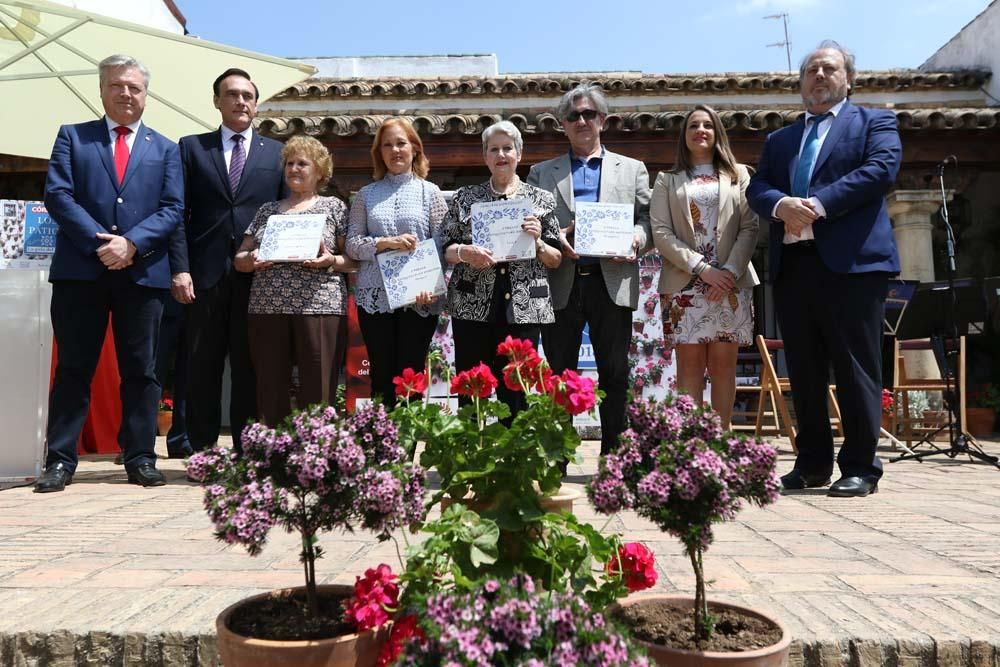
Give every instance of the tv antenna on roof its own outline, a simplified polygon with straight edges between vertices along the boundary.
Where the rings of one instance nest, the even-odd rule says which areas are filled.
[[[765,16],[764,19],[782,19],[784,30],[784,41],[768,44],[767,47],[784,47],[786,51],[787,66],[790,74],[792,73],[792,69],[790,51],[791,44],[788,33],[788,20],[789,16],[787,12],[783,12]]]

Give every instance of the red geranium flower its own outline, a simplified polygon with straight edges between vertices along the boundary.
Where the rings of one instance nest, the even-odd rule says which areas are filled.
[[[354,595],[345,604],[345,612],[349,620],[354,623],[358,632],[377,627],[389,620],[391,611],[397,606],[399,593],[398,578],[392,571],[389,565],[381,564],[376,568],[370,568],[366,570],[364,577],[357,577],[354,587]]]
[[[461,372],[452,379],[450,390],[454,393],[472,397],[486,398],[490,396],[499,384],[489,367],[481,363],[471,369]]]
[[[538,359],[538,355],[531,340],[515,339],[508,335],[504,341],[497,346],[497,355],[508,357],[512,363],[526,362],[530,360]]]
[[[397,396],[409,398],[415,395],[423,395],[426,390],[428,385],[426,376],[424,372],[415,372],[412,368],[408,368],[403,371],[401,375],[392,379],[395,386],[395,392]]]
[[[410,638],[415,637],[421,641],[426,640],[426,635],[418,625],[418,617],[412,614],[403,617],[395,621],[388,639],[381,647],[376,663],[376,667],[386,667],[392,664],[399,656],[405,644]]]
[[[574,416],[591,410],[596,403],[595,383],[593,379],[581,376],[575,370],[565,369],[561,375],[552,377],[555,381],[550,391],[556,404],[565,408],[568,413]]]
[[[635,542],[625,544],[619,548],[617,557],[612,557],[607,564],[606,570],[609,575],[614,576],[619,573],[619,563],[620,561],[622,579],[630,592],[635,592],[652,587],[657,581],[658,576],[655,567],[653,554],[641,543]]]

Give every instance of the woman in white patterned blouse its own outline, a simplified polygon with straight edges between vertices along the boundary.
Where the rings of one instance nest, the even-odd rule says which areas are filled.
[[[413,250],[419,242],[431,238],[437,240],[446,205],[439,188],[425,179],[429,171],[429,164],[419,137],[409,122],[397,117],[384,122],[377,132],[371,150],[375,181],[358,191],[351,208],[346,249],[349,256],[361,262],[356,287],[359,323],[368,353],[372,395],[380,397],[390,410],[395,404],[394,378],[406,368],[422,369],[444,302],[429,293],[421,294],[415,305],[394,310],[390,308],[376,257],[377,253],[397,249]]]

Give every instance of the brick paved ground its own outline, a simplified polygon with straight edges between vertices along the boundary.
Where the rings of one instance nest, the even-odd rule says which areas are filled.
[[[860,666],[1000,665],[1000,469],[935,456],[927,461],[889,464],[878,494],[866,499],[834,499],[812,490],[785,497],[769,508],[744,511],[737,522],[720,527],[705,568],[715,581],[710,596],[750,604],[782,617],[793,633],[792,664]],[[170,484],[150,491],[126,484],[124,473],[106,457],[90,457],[81,463],[73,485],[61,494],[35,495],[26,487],[0,492],[0,665],[215,665],[214,618],[221,609],[244,596],[272,588],[302,583],[296,538],[277,531],[262,555],[254,558],[214,540],[201,504],[201,490],[185,481],[179,461],[161,461]],[[393,543],[378,544],[366,534],[324,536],[327,555],[318,566],[324,582],[350,582],[367,567],[382,561],[397,564]],[[688,593],[694,580],[677,543],[632,514],[614,517],[608,528],[645,543],[657,553],[663,591]],[[595,467],[597,443],[587,442],[584,467],[571,469],[571,482],[582,483]],[[585,506],[577,513],[599,526],[606,520]],[[791,453],[783,442],[781,473],[791,468]],[[1000,453],[1000,442],[983,443],[992,453]]]

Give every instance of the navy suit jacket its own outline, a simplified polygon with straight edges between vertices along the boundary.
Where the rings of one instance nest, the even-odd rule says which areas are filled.
[[[183,137],[179,141],[185,184],[184,224],[171,236],[170,257],[172,273],[189,272],[196,290],[213,287],[226,274],[245,232],[260,206],[266,202],[282,199],[286,194],[281,157],[283,144],[253,132],[246,164],[236,193],[231,191],[223,150],[221,130]]]
[[[169,236],[180,222],[183,210],[183,187],[181,163],[177,145],[142,123],[134,140],[123,183],[118,185],[113,158],[112,144],[106,121],[102,119],[60,127],[48,166],[44,200],[49,214],[59,227],[49,277],[49,281],[68,280],[95,281],[107,270],[95,252],[105,242],[97,238],[98,233],[122,234],[137,247],[133,265],[126,270],[134,282],[151,288],[170,288],[170,277],[167,250]]]
[[[899,272],[899,260],[885,198],[895,180],[901,161],[901,146],[895,115],[890,111],[858,107],[847,102],[834,119],[820,150],[810,183],[809,196],[815,196],[822,204],[828,216],[812,224],[819,255],[829,270],[839,273]],[[771,214],[778,201],[791,193],[792,166],[796,161],[804,129],[804,115],[796,123],[773,133],[767,138],[756,173],[752,177],[747,190],[748,203],[761,219],[771,221],[769,244],[771,281],[779,275],[784,225]]]

